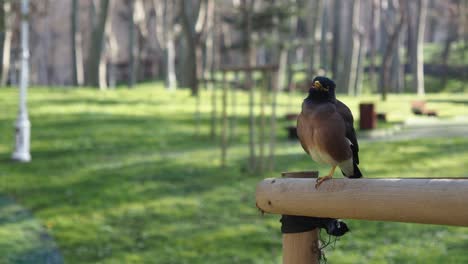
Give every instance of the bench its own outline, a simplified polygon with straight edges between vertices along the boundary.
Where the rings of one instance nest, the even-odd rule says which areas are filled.
[[[424,100],[415,100],[411,102],[411,109],[413,113],[413,114],[418,115],[437,116],[437,111],[436,111],[432,109],[428,109]]]

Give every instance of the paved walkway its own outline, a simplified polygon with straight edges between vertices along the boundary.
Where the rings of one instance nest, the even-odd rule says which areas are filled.
[[[0,263],[11,264],[63,264],[63,259],[54,241],[47,231],[30,212],[16,203],[11,199],[0,195]]]
[[[415,118],[408,119],[404,124],[393,128],[362,133],[359,134],[359,140],[370,141],[396,141],[423,138],[440,138],[463,137],[468,137],[468,116],[460,116],[452,119],[441,119],[429,117]]]

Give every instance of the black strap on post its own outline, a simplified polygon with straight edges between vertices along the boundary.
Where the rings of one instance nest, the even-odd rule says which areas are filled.
[[[348,227],[343,221],[336,219],[328,218],[308,217],[302,216],[282,215],[280,222],[282,223],[281,227],[281,231],[283,234],[288,233],[297,233],[306,232],[312,230],[316,228],[322,228],[326,230],[327,234],[338,237],[343,235],[349,231]]]

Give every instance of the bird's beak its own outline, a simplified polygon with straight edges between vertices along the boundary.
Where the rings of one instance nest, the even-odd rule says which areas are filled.
[[[328,88],[323,87],[321,83],[318,81],[316,81],[314,82],[312,87],[317,90],[328,91]]]

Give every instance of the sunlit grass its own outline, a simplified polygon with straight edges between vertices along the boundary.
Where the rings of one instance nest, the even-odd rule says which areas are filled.
[[[12,163],[9,158],[13,147],[13,125],[16,115],[17,89],[0,89],[0,193],[14,198],[19,204],[32,211],[44,227],[53,235],[67,263],[281,263],[281,238],[277,216],[261,216],[255,208],[254,191],[256,184],[261,178],[278,176],[281,171],[317,169],[325,173],[329,168],[325,166],[318,166],[307,157],[297,142],[286,141],[284,127],[288,122],[280,121],[279,128],[275,171],[262,175],[248,175],[245,171],[247,156],[247,95],[238,91],[237,134],[230,139],[229,158],[225,169],[220,168],[219,139],[209,139],[210,110],[210,92],[202,91],[201,135],[196,135],[194,117],[195,101],[186,89],[172,93],[164,91],[160,84],[146,84],[133,90],[122,89],[102,92],[89,89],[62,89],[31,88],[29,99],[29,109],[32,126],[32,162],[27,164]],[[326,250],[330,263],[463,263],[468,261],[465,250],[468,246],[468,231],[462,228],[377,222],[349,221],[352,232],[341,239],[334,250]],[[468,138],[444,139],[440,138],[395,142],[361,142],[361,169],[366,177],[449,177],[468,176],[464,165],[468,159]],[[410,103],[415,97],[411,95],[390,95],[388,102],[380,102],[378,96],[367,96],[356,98],[338,96],[349,105],[357,117],[359,101],[374,102],[379,112],[386,112],[390,122],[401,122],[411,116]],[[438,110],[442,118],[450,118],[467,113],[466,106],[468,95],[427,95],[428,106]],[[4,224],[0,221],[0,246],[0,257],[11,249],[11,241],[27,228],[16,223]],[[291,96],[280,95],[278,99],[278,115],[281,120],[285,113],[298,113],[303,95],[298,93]],[[15,243],[15,254],[22,254],[21,243]]]

